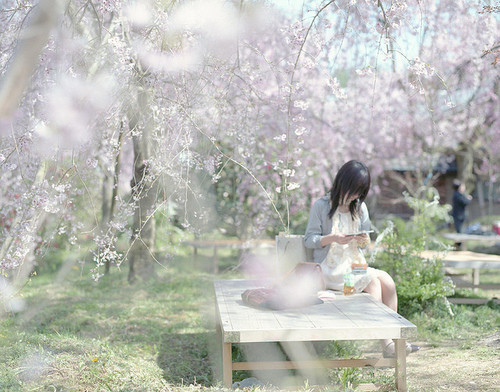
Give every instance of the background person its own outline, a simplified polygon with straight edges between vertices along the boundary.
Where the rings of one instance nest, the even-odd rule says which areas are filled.
[[[454,191],[452,199],[452,210],[451,214],[453,218],[454,224],[455,229],[457,233],[461,233],[466,217],[466,208],[472,199],[472,196],[466,194],[465,184],[456,178],[453,182],[453,187]],[[460,250],[462,243],[460,242],[455,242],[455,246],[456,250]]]
[[[453,182],[453,187],[454,191],[452,199],[452,210],[451,214],[453,218],[454,222],[455,229],[457,233],[461,233],[466,217],[466,208],[470,203],[472,199],[472,196],[466,194],[465,184],[456,178]]]

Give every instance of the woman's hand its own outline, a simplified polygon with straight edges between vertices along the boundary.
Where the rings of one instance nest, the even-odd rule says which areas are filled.
[[[347,236],[343,234],[328,234],[330,235],[323,236],[321,239],[321,244],[323,247],[331,244],[335,242],[342,245],[347,244],[354,240],[357,237],[353,236]]]
[[[370,238],[368,234],[362,234],[354,237],[357,243],[357,246],[362,248],[366,246],[370,243]]]

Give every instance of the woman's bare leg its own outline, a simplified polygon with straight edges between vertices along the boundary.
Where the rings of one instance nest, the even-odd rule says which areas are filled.
[[[370,294],[376,299],[397,312],[398,301],[395,283],[391,276],[387,272],[376,269],[372,271],[374,275],[369,285],[365,289],[364,291]],[[381,340],[382,348],[388,353],[394,352],[395,348],[393,340],[389,339]],[[408,344],[407,342],[407,353],[418,351],[420,347]],[[392,346],[388,347],[387,346],[392,343]]]
[[[396,286],[393,279],[387,272],[383,271],[378,271],[378,278],[381,282],[382,294],[382,302],[396,312],[397,312],[397,305],[398,301],[397,297]]]
[[[392,309],[392,310],[397,311],[397,295],[395,283],[390,275],[384,271],[374,270],[375,274],[369,284],[364,290],[366,292],[372,296],[376,299]],[[384,348],[393,341],[389,339],[381,340],[382,347]]]
[[[363,291],[366,292],[372,296],[379,301],[382,302],[382,291],[381,282],[378,278],[378,276],[374,276],[376,277],[373,277],[368,285]]]

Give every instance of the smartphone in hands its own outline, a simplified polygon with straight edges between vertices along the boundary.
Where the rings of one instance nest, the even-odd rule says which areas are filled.
[[[367,234],[374,232],[374,230],[368,230],[366,231],[362,231],[354,233],[346,234],[345,235],[346,237],[350,237],[362,235]]]

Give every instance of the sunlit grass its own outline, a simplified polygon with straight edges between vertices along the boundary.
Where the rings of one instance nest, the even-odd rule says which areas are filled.
[[[56,282],[53,274],[40,273],[32,278],[23,291],[28,307],[22,314],[12,315],[1,321],[0,346],[2,361],[0,373],[0,390],[27,390],[52,386],[66,390],[137,390],[160,390],[171,383],[177,385],[197,383],[209,386],[213,381],[207,341],[213,340],[214,331],[209,314],[213,313],[212,294],[212,275],[195,268],[189,258],[177,258],[170,264],[157,268],[158,278],[131,286],[127,282],[127,269],[112,269],[112,273],[96,283],[91,280],[87,269],[72,268],[63,281]]]
[[[210,252],[200,254],[195,264],[187,249],[183,256],[176,257],[157,267],[158,279],[138,283],[132,286],[128,284],[126,265],[119,270],[115,268],[98,282],[92,281],[87,266],[74,265],[65,276],[57,278],[57,273],[41,271],[31,279],[22,292],[27,304],[27,310],[20,314],[10,316],[0,321],[0,391],[150,391],[220,389],[215,372],[218,366],[217,343],[213,321],[214,309],[212,283],[214,279],[226,279],[243,277],[237,268],[238,256],[234,251],[220,252],[221,271],[217,276],[211,272],[212,260]],[[482,336],[494,331],[500,324],[499,308],[484,306],[452,306],[455,318],[439,310],[434,313],[416,315],[411,319],[418,327],[419,339],[436,345],[443,341],[456,342],[454,350],[467,350]],[[393,370],[364,370],[350,374],[337,370],[328,373],[331,390],[341,390],[341,383],[357,378],[359,382],[393,383]],[[356,342],[318,343],[317,352],[329,358],[360,355],[366,347]],[[252,375],[248,372],[234,372],[234,381],[239,381]],[[481,353],[487,358],[492,357],[493,349]],[[235,358],[242,355],[237,345],[234,352]],[[308,390],[308,385],[299,388]]]

